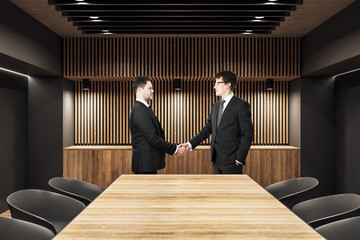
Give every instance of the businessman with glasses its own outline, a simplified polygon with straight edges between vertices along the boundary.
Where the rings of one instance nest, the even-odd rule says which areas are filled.
[[[213,164],[215,174],[242,174],[247,154],[252,142],[254,133],[249,103],[235,96],[233,92],[238,83],[238,80],[236,74],[230,71],[223,71],[215,74],[215,79],[214,88],[216,96],[221,97],[221,100],[215,103],[212,108],[206,123],[202,130],[186,144],[187,148],[191,150],[195,148],[212,134],[211,145],[211,160]]]

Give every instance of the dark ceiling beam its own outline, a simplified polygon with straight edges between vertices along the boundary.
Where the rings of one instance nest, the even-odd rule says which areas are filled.
[[[286,11],[264,12],[257,11],[249,12],[240,12],[242,13],[225,12],[227,13],[214,11],[210,12],[135,12],[137,13],[131,12],[120,12],[122,13],[114,12],[82,12],[70,11],[68,12],[62,12],[62,16],[75,17],[87,17],[91,16],[108,17],[112,16],[117,17],[117,16],[128,17],[155,17],[153,16],[160,17],[201,17],[240,17],[238,16],[247,17],[252,17],[259,16],[270,17],[268,16],[277,17],[283,17],[290,16],[290,11]]]
[[[142,34],[187,34],[185,35],[192,34],[200,34],[198,33],[205,34],[217,34],[215,35],[222,34],[238,34],[240,35],[245,34],[249,34],[243,31],[242,32],[236,31],[226,31],[222,30],[214,31],[201,31],[195,30],[177,31],[173,30],[163,31],[157,31],[149,29],[148,31],[138,31],[140,30],[132,31],[113,31],[112,34],[137,34],[135,35]],[[105,36],[104,32],[98,31],[82,31],[83,34],[104,34]],[[254,31],[250,34],[271,34],[271,31]]]
[[[146,21],[153,22],[157,21],[166,22],[191,22],[206,21],[229,22],[227,21],[240,23],[243,22],[252,22],[254,19],[254,17],[230,16],[231,17],[224,16],[218,17],[220,16],[196,17],[191,16],[185,17],[160,17],[156,16],[152,17],[132,16],[120,16],[116,17],[102,17],[96,20],[96,22],[131,22]],[[69,17],[68,20],[74,22],[94,22],[94,19],[90,19],[89,16],[85,16],[81,17]],[[285,17],[264,17],[260,22],[280,22],[285,20]]]
[[[234,26],[206,26],[198,25],[180,26],[176,26],[156,25],[148,26],[144,25],[141,25],[137,26],[124,26],[110,27],[105,30],[114,31],[135,31],[133,32],[140,31],[156,31],[154,30],[169,31],[175,30],[178,31],[188,31],[186,30],[193,31],[235,31],[233,30],[241,31],[245,31],[250,29],[248,27]],[[270,26],[264,27],[260,26],[262,27],[252,27],[252,30],[267,31],[275,30],[275,27]],[[78,27],[79,30],[98,30],[98,28],[94,28],[89,26],[87,27]]]
[[[279,22],[265,23],[262,22],[246,23],[239,24],[234,22],[216,22],[212,21],[214,22],[127,22],[122,24],[116,23],[105,23],[95,22],[91,23],[87,22],[74,22],[73,25],[76,26],[85,26],[101,28],[102,27],[113,27],[120,26],[118,27],[129,26],[147,26],[151,27],[158,26],[172,26],[176,27],[180,25],[185,27],[200,26],[233,26],[242,27],[275,26],[279,26],[280,24]]]
[[[147,5],[137,5],[139,6],[130,5],[120,6],[116,5],[112,6],[108,5],[64,5],[62,6],[56,5],[56,10],[64,12],[69,11],[91,11],[96,12],[100,11],[125,12],[129,11],[138,12],[149,12],[154,11],[159,12],[163,11],[170,12],[181,12],[185,11],[190,12],[195,12],[199,11],[208,12],[216,11],[231,12],[254,11],[264,12],[279,11],[292,11],[296,10],[296,5],[258,5],[254,6],[246,5],[211,5],[207,6],[195,5],[183,5],[179,6],[167,5],[166,6],[162,5],[157,6]]]
[[[222,0],[220,4],[218,0],[205,0],[207,1],[201,0],[151,0],[153,1],[145,0],[86,0],[85,2],[90,5],[137,5],[141,4],[142,5],[190,5],[194,4],[199,5],[209,5],[213,4],[220,5],[230,4],[235,5],[260,5],[265,4],[268,0]],[[83,5],[73,0],[50,0],[47,2],[51,5]],[[279,5],[290,5],[303,4],[303,0],[279,0],[274,4]]]

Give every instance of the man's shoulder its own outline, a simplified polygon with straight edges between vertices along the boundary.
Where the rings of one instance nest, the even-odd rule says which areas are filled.
[[[240,106],[244,106],[249,107],[250,105],[248,102],[234,95],[233,100],[235,101],[236,105]]]

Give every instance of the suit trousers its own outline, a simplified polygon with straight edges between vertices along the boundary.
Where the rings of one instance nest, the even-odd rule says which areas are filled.
[[[243,172],[243,167],[240,163],[237,167],[235,161],[233,163],[225,165],[221,165],[221,162],[219,165],[219,161],[218,156],[216,153],[216,149],[214,149],[213,152],[213,162],[214,174],[242,174]]]

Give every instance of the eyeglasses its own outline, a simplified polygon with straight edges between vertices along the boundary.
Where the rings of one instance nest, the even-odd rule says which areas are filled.
[[[226,83],[224,82],[216,82],[215,81],[214,86],[216,86],[221,83]]]

